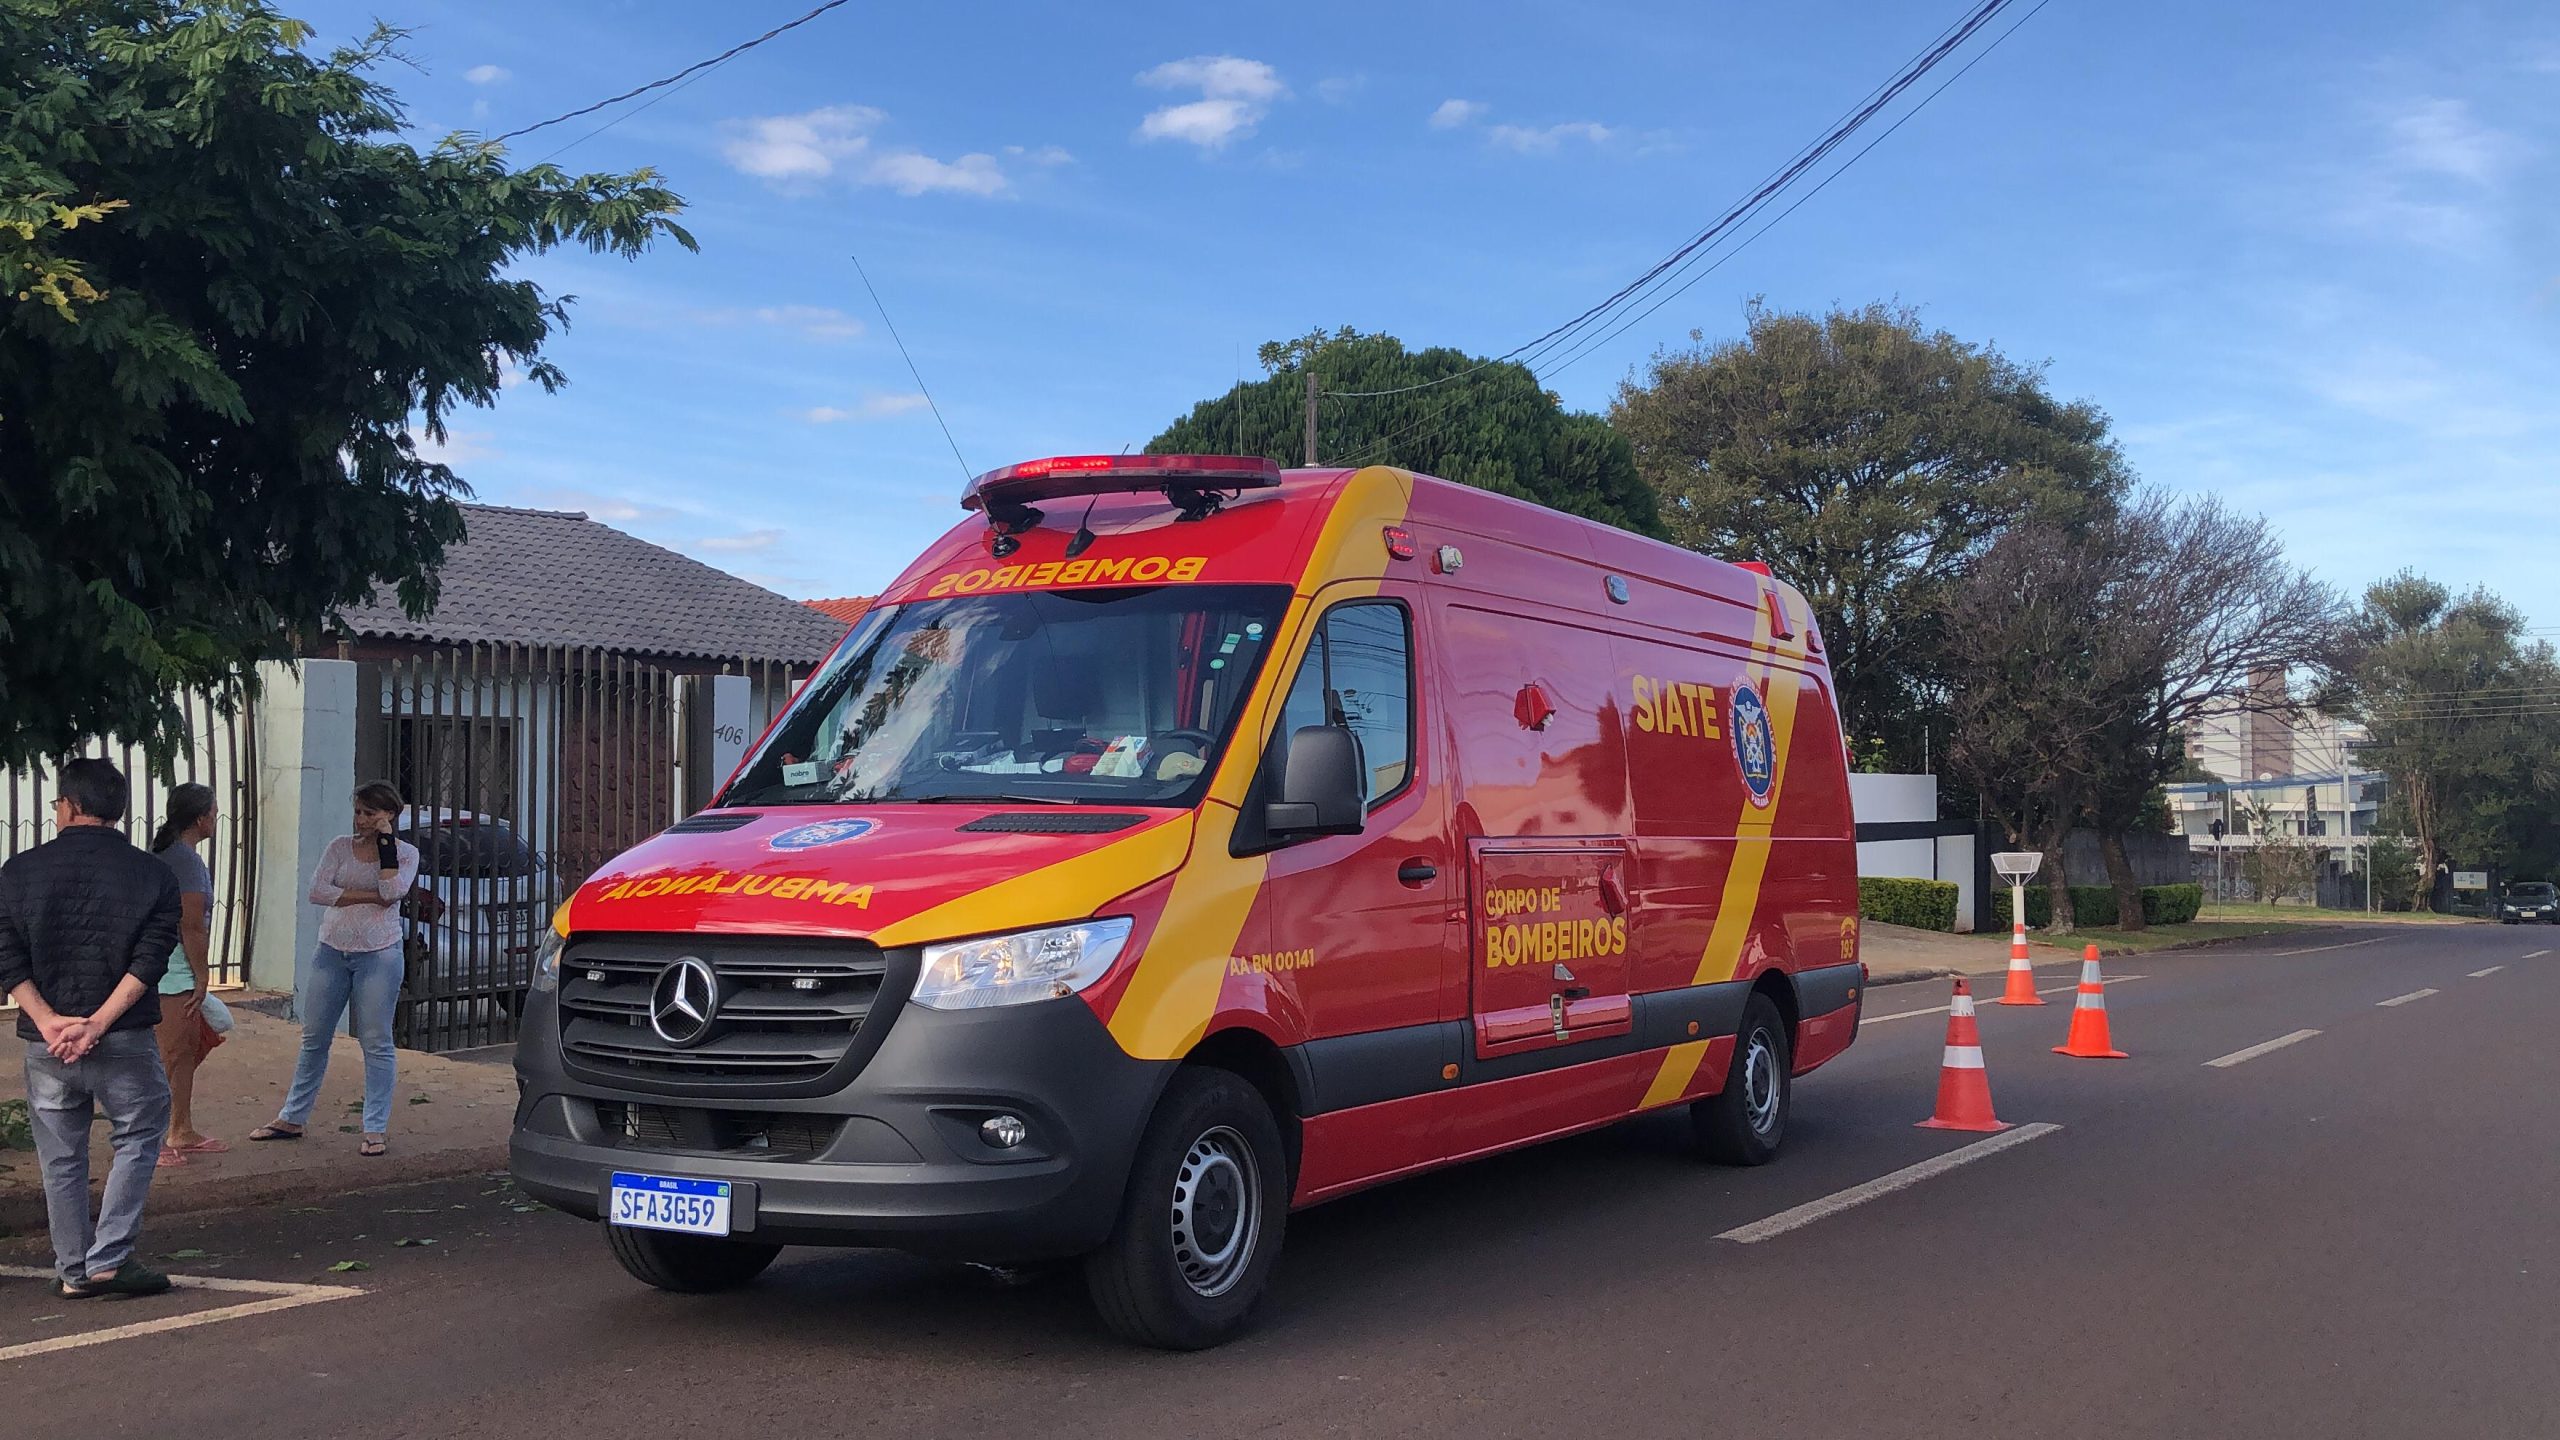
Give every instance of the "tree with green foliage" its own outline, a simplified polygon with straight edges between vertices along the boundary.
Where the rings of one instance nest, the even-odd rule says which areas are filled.
[[[2356,628],[2357,649],[2328,702],[2367,727],[2373,741],[2362,757],[2387,776],[2393,814],[2407,821],[2417,848],[2421,906],[2432,905],[2432,879],[2449,860],[2511,868],[2547,866],[2560,838],[2560,718],[2549,698],[2560,694],[2560,664],[2550,643],[2528,639],[2522,613],[2485,589],[2457,596],[2441,584],[2405,570],[2368,588]]]
[[[1318,463],[1329,465],[1391,464],[1530,501],[1657,538],[1664,535],[1654,494],[1637,475],[1628,445],[1599,415],[1567,412],[1523,365],[1492,363],[1443,346],[1410,353],[1398,339],[1344,328],[1261,345],[1258,355],[1267,375],[1200,404],[1149,443],[1150,452],[1259,454],[1289,465],[1302,463],[1306,377],[1315,375],[1319,392]],[[1400,390],[1392,395],[1350,393]]]
[[[2417,853],[2409,844],[2395,836],[2376,836],[2366,848],[2365,859],[2371,904],[2378,910],[2395,912],[2412,909],[2421,890]]]
[[[456,136],[424,153],[398,139],[402,110],[375,73],[396,56],[397,31],[325,55],[308,52],[311,30],[254,0],[12,0],[0,9],[0,75],[12,100],[0,118],[0,440],[0,767],[62,753],[91,737],[114,734],[164,752],[179,740],[175,695],[188,689],[236,698],[262,659],[286,657],[339,611],[388,585],[414,614],[430,607],[443,550],[462,536],[461,478],[425,454],[458,406],[493,404],[508,365],[550,390],[565,378],[541,353],[569,302],[506,272],[511,261],[566,245],[633,258],[663,239],[694,246],[674,220],[683,203],[650,173],[571,175],[547,164],[512,170],[499,150]]]
[[[1855,734],[1884,737],[1905,769],[1920,764],[1923,726],[1945,733],[1941,662],[1946,595],[1997,534],[2030,515],[2065,525],[2105,512],[2128,486],[2128,471],[2096,406],[2054,400],[2040,370],[1924,325],[1916,311],[1877,304],[1813,316],[1753,304],[1741,337],[1657,354],[1643,375],[1622,385],[1610,419],[1634,447],[1638,473],[1662,496],[1664,520],[1676,542],[1719,557],[1762,560],[1808,596],[1821,625],[1845,720]]]

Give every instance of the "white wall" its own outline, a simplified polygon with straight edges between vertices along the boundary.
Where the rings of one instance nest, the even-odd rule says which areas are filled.
[[[357,706],[356,665],[346,661],[308,660],[261,665],[262,699],[255,709],[258,724],[260,840],[256,921],[248,956],[248,983],[257,988],[292,989],[298,994],[316,944],[320,912],[306,900],[309,879],[328,841],[352,827]]]
[[[1973,837],[1966,835],[1861,842],[1857,846],[1861,876],[1911,878],[1953,882],[1957,887],[1957,930],[1970,932],[1975,903]],[[1934,822],[1938,819],[1936,776],[1924,774],[1853,774],[1849,777],[1854,819],[1861,824]]]

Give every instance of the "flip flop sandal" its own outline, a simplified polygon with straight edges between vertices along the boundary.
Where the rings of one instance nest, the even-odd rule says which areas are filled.
[[[198,1142],[180,1146],[170,1147],[189,1155],[204,1154],[220,1154],[229,1153],[232,1147],[222,1139],[209,1137]]]
[[[250,1132],[246,1138],[253,1142],[290,1141],[298,1141],[304,1138],[305,1132],[301,1130],[288,1130],[271,1123],[260,1127]]]
[[[163,1146],[155,1162],[156,1168],[174,1168],[188,1165],[190,1161],[187,1154],[178,1148]]]
[[[364,1136],[360,1144],[359,1155],[368,1158],[377,1158],[387,1154],[387,1137],[377,1136]]]

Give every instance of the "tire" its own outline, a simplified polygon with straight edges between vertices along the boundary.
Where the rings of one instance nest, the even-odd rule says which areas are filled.
[[[1695,1103],[1690,1111],[1697,1143],[1706,1157],[1720,1164],[1755,1167],[1774,1158],[1784,1140],[1791,1100],[1791,1047],[1786,1025],[1776,1005],[1766,995],[1754,993],[1746,1004],[1723,1089],[1717,1095]]]
[[[615,1258],[633,1278],[664,1291],[691,1294],[721,1292],[744,1285],[765,1271],[782,1247],[738,1240],[684,1235],[605,1224],[608,1245]]]
[[[1175,1073],[1140,1140],[1118,1219],[1108,1242],[1085,1259],[1087,1289],[1104,1324],[1126,1341],[1162,1349],[1192,1352],[1220,1344],[1242,1332],[1263,1297],[1279,1256],[1291,1188],[1279,1125],[1259,1092],[1232,1072],[1187,1066]]]

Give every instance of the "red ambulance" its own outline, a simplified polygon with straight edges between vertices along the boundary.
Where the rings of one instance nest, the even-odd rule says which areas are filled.
[[[989,472],[964,493],[969,516],[898,577],[753,750],[714,805],[601,868],[561,910],[526,1012],[511,1168],[527,1191],[605,1226],[613,1253],[641,1281],[684,1292],[746,1283],[786,1244],[874,1246],[1001,1264],[1081,1257],[1099,1313],[1132,1341],[1196,1349],[1236,1334],[1269,1284],[1289,1212],[1387,1180],[1680,1105],[1713,1159],[1756,1165],[1785,1138],[1791,1082],[1852,1042],[1860,1010],[1855,848],[1845,758],[1820,635],[1801,596],[1768,575],[1473,488],[1390,468],[1284,470],[1250,457],[1136,456],[1046,459]]]

